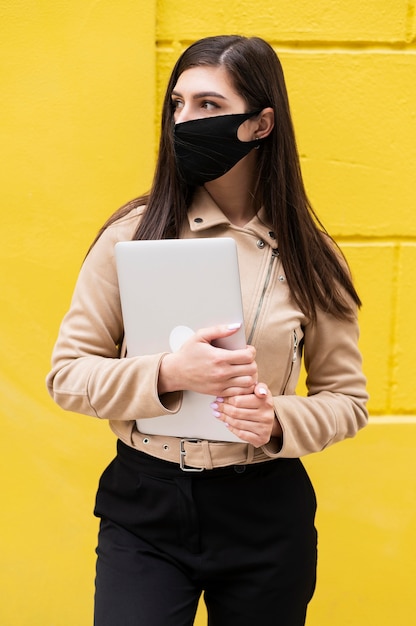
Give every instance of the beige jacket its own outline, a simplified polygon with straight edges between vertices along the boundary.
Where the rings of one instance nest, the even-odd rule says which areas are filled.
[[[109,420],[113,432],[127,444],[159,457],[179,463],[182,449],[182,460],[187,466],[208,468],[230,464],[259,462],[279,457],[297,457],[321,450],[334,443],[353,436],[367,421],[365,380],[361,367],[361,357],[357,346],[358,328],[356,321],[340,321],[321,311],[315,324],[310,323],[292,300],[277,250],[276,236],[262,220],[262,212],[242,228],[231,224],[202,187],[196,194],[183,235],[187,238],[232,236],[237,244],[241,278],[245,325],[248,341],[256,347],[259,381],[266,382],[274,397],[275,410],[283,430],[283,443],[272,441],[258,450],[249,444],[231,443],[181,442],[172,437],[143,436],[137,431],[136,419],[176,413],[180,406],[181,394],[159,397],[157,391],[158,373],[163,354],[124,358],[120,344],[123,328],[114,255],[115,242],[132,239],[143,209],[134,209],[126,216],[109,226],[90,252],[81,269],[70,308],[63,320],[52,356],[52,368],[47,378],[47,387],[51,395],[62,408]],[[307,373],[308,397],[296,396],[295,392],[300,370],[302,352]]]

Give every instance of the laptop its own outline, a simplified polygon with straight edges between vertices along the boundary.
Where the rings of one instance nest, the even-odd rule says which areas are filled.
[[[199,329],[218,324],[241,323],[241,328],[230,337],[219,341],[219,347],[230,349],[244,348],[246,344],[236,242],[231,237],[218,238],[153,240],[118,242],[115,246],[115,254],[127,351],[127,357],[178,351],[186,339]],[[215,398],[211,396],[184,390],[182,405],[178,413],[137,420],[138,431],[145,434],[168,435],[176,437],[241,442],[224,424],[213,416],[210,404]]]

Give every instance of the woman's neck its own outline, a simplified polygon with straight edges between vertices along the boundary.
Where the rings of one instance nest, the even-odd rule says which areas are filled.
[[[205,188],[212,198],[232,224],[241,227],[245,226],[253,217],[257,212],[259,208],[253,193],[255,185],[255,155],[251,152],[235,166],[225,175],[215,180],[205,184]]]

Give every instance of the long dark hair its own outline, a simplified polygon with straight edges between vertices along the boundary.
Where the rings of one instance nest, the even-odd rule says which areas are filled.
[[[260,110],[266,107],[273,107],[276,122],[271,133],[263,142],[258,154],[258,174],[255,192],[257,198],[264,207],[271,227],[278,235],[279,253],[293,297],[300,309],[311,319],[315,319],[318,307],[340,318],[349,317],[361,302],[352,282],[345,260],[335,243],[325,230],[310,204],[304,187],[282,67],[276,53],[268,43],[257,37],[248,38],[239,36],[217,36],[200,39],[183,52],[174,67],[167,88],[162,110],[161,131],[158,160],[150,193],[126,204],[109,219],[100,231],[99,236],[107,226],[136,206],[146,204],[146,210],[134,236],[135,239],[152,239],[177,238],[186,219],[194,189],[183,182],[178,175],[175,160],[172,129],[174,124],[171,94],[181,73],[194,66],[223,66],[228,72],[236,92],[247,102],[247,110]]]

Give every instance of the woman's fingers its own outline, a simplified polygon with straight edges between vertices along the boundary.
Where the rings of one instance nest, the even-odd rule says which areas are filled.
[[[223,396],[251,394],[257,381],[257,365],[255,359],[255,349],[251,346],[236,350],[228,350],[213,346],[211,342],[236,332],[241,325],[235,325],[227,326],[223,325],[200,330],[187,339],[178,351],[164,356],[160,367],[158,387],[160,393],[183,390],[188,390],[209,395],[218,395]]]
[[[232,432],[242,439],[258,447],[268,442],[272,435],[275,424],[275,418],[274,407],[272,397],[266,385],[260,383],[255,385],[253,393],[247,395],[243,395],[226,398],[217,398],[211,405],[214,417],[223,421]]]
[[[240,328],[242,324],[231,324],[201,329],[185,343],[182,349],[183,355],[187,359],[186,371],[189,382],[194,387],[184,387],[184,388],[212,395],[230,395],[251,393],[257,380],[257,365],[255,361],[255,348],[250,346],[237,350],[230,350],[214,347],[211,342],[221,339],[234,333]]]
[[[217,339],[224,338],[230,336],[234,334],[241,328],[242,324],[239,322],[231,324],[225,325],[220,325],[204,328],[197,331],[196,335],[200,337],[208,343],[211,343]]]

